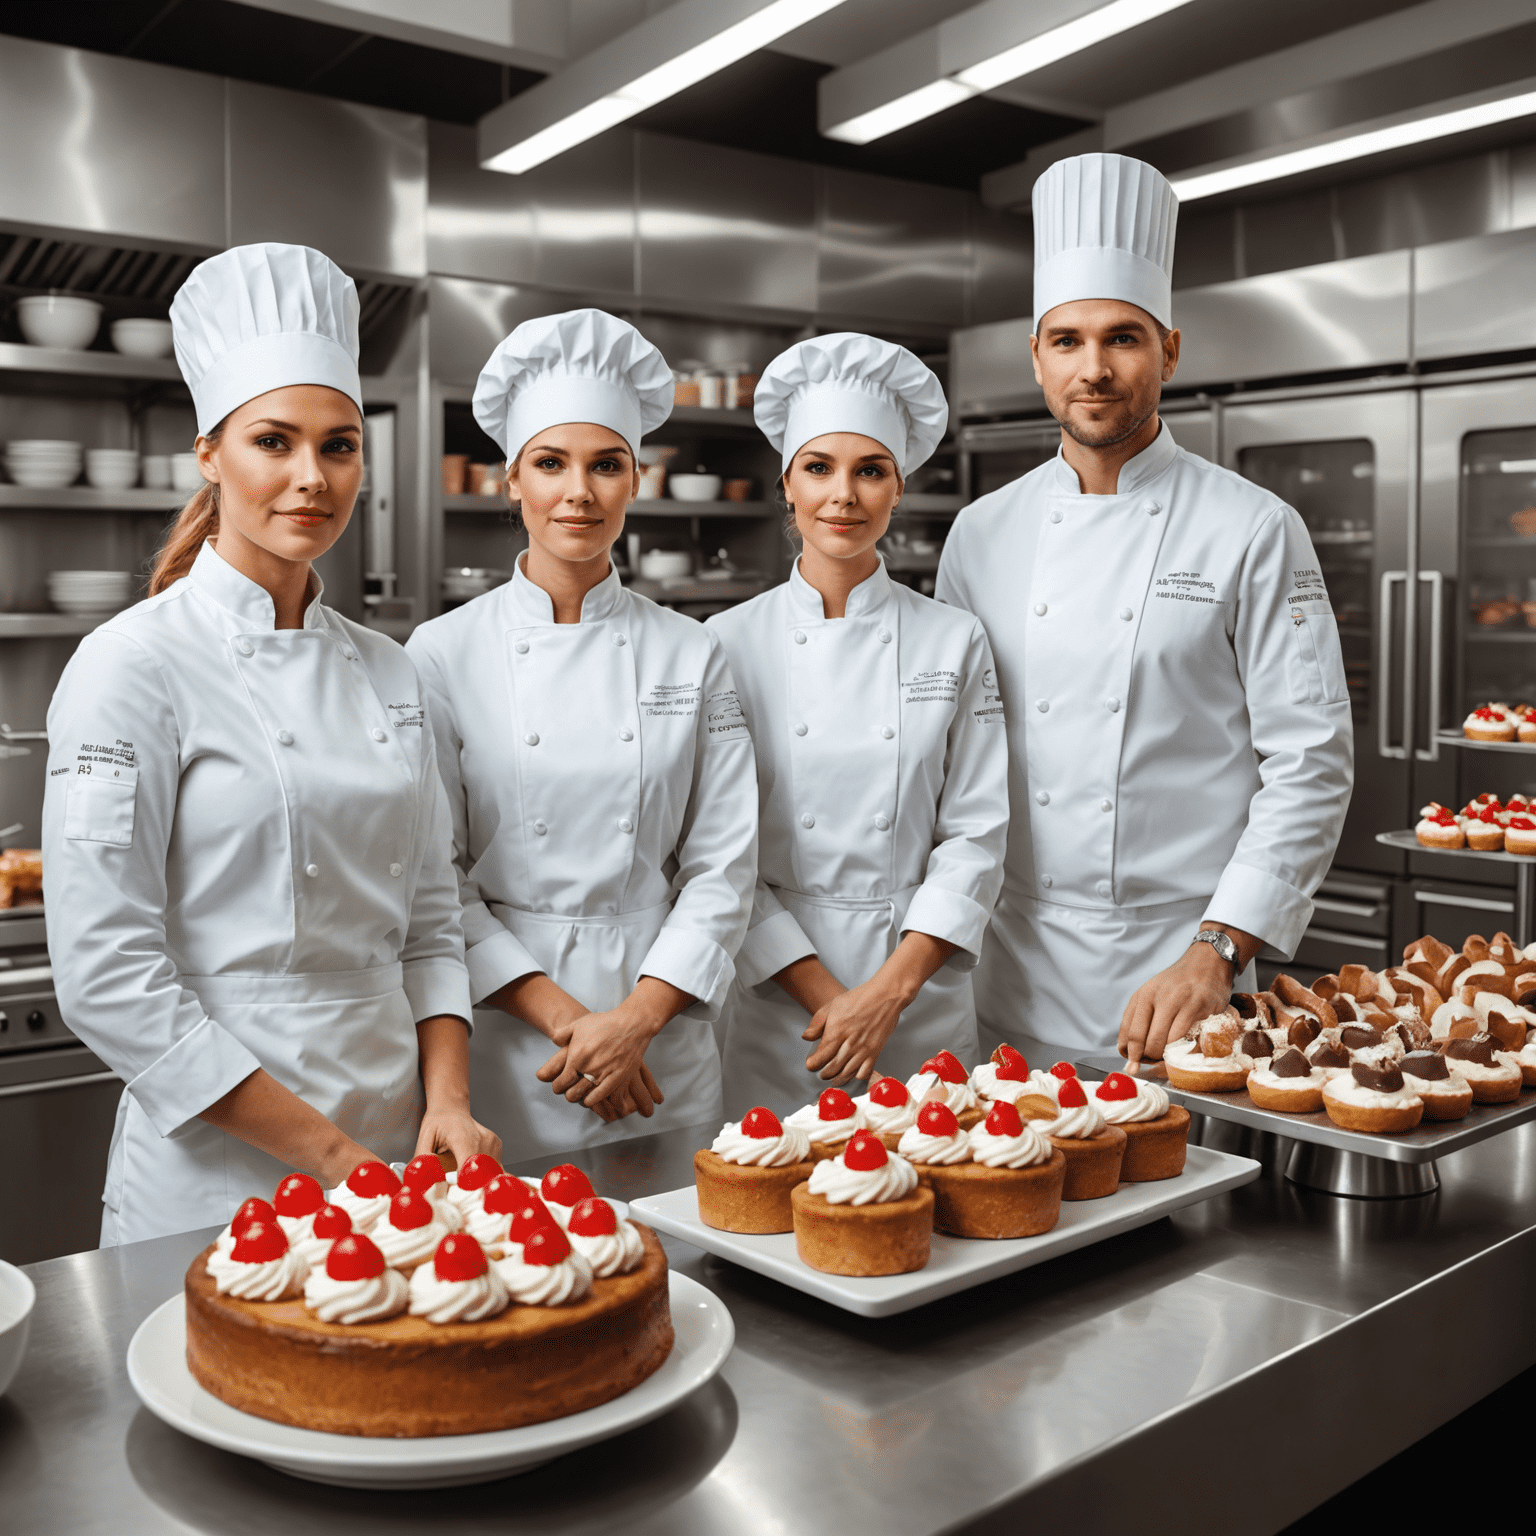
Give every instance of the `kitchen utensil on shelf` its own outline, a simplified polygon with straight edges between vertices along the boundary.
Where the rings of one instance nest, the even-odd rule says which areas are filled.
[[[505,470],[500,464],[469,464],[467,472],[467,488],[473,494],[500,498],[505,488]]]
[[[443,454],[441,463],[442,491],[444,495],[454,495],[463,494],[469,460],[466,454]]]
[[[83,462],[83,449],[81,443],[64,440],[13,440],[6,445],[5,464],[7,473],[16,484],[31,488],[52,489],[68,486],[78,478]]]
[[[726,403],[725,397],[726,379],[718,374],[705,374],[699,380],[700,397],[699,402],[701,407],[711,409],[721,409]]]
[[[94,300],[63,295],[44,295],[23,298],[17,301],[16,308],[19,326],[26,341],[33,345],[83,351],[90,346],[100,327],[102,305]]]
[[[170,462],[172,488],[180,492],[193,493],[200,489],[204,483],[196,453],[186,452],[172,455]]]
[[[106,491],[124,491],[138,484],[140,470],[140,456],[135,450],[119,449],[92,449],[85,452],[85,470],[88,484],[95,488]]]
[[[657,549],[645,552],[640,559],[640,574],[644,579],[656,581],[688,577],[693,572],[693,560],[688,552]]]
[[[484,594],[505,583],[511,579],[511,573],[503,569],[459,567],[445,569],[441,581],[441,590],[443,599],[453,601],[466,601]]]
[[[665,486],[667,472],[664,464],[641,465],[639,476],[638,499],[655,500],[662,498]]]
[[[142,460],[142,481],[145,488],[158,489],[170,489],[172,485],[172,467],[169,455],[145,455]]]
[[[46,585],[50,602],[60,611],[81,616],[104,615],[119,612],[132,598],[133,578],[130,573],[119,571],[56,571],[48,574]]]
[[[722,481],[719,475],[705,473],[701,467],[697,472],[690,474],[671,474],[669,485],[673,499],[686,502],[711,502],[719,497]]]
[[[173,344],[171,321],[151,318],[124,318],[111,323],[109,333],[114,349],[121,354],[144,358],[164,358],[170,356]]]
[[[743,502],[751,500],[752,480],[744,478],[734,478],[723,481],[723,499],[735,502]]]
[[[5,1261],[0,1261],[0,1396],[6,1392],[19,1369],[26,1351],[37,1291],[30,1278],[17,1267]]]

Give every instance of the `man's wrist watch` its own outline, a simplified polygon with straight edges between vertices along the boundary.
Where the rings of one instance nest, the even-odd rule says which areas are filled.
[[[1192,943],[1207,943],[1232,967],[1234,978],[1239,970],[1238,950],[1231,936],[1217,930],[1203,929],[1195,935]]]

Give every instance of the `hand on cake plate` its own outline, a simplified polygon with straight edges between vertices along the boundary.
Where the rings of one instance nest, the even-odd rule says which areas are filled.
[[[1149,979],[1133,994],[1122,1015],[1117,1048],[1127,1061],[1129,1073],[1136,1074],[1143,1059],[1160,1060],[1167,1045],[1183,1037],[1199,1021],[1227,1007],[1236,977],[1259,948],[1259,940],[1223,924],[1205,923],[1205,928],[1220,928],[1233,938],[1239,953],[1235,969],[1207,943],[1193,944],[1176,963]]]

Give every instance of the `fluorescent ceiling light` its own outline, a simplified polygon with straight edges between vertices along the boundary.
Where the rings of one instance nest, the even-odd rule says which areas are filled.
[[[518,175],[647,109],[771,43],[842,4],[845,0],[771,0],[765,5],[593,101],[580,106],[548,126],[516,142],[482,162],[483,168]],[[557,74],[547,84],[559,87]]]
[[[862,145],[883,137],[973,97],[977,93],[956,80],[944,77],[828,129],[824,136],[851,144]]]
[[[1536,90],[1338,138],[1247,162],[1170,178],[1174,191],[1183,203],[1438,138],[1536,114]]]

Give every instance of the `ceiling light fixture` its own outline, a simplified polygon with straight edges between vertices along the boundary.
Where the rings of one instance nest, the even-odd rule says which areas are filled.
[[[1411,145],[1536,114],[1536,89],[1340,137],[1324,142],[1241,163],[1169,177],[1179,201],[1188,202]]]
[[[954,69],[893,99],[822,129],[825,136],[847,143],[866,144],[990,90],[1026,76],[1185,5],[1192,0],[1113,0],[1108,4],[1004,48],[965,67]],[[939,26],[941,53],[947,23]]]
[[[509,102],[480,121],[482,168],[513,174],[523,173],[689,87],[839,6],[844,0],[682,0]],[[572,105],[594,79],[604,81],[599,94]],[[654,65],[632,72],[659,52],[663,55]]]

